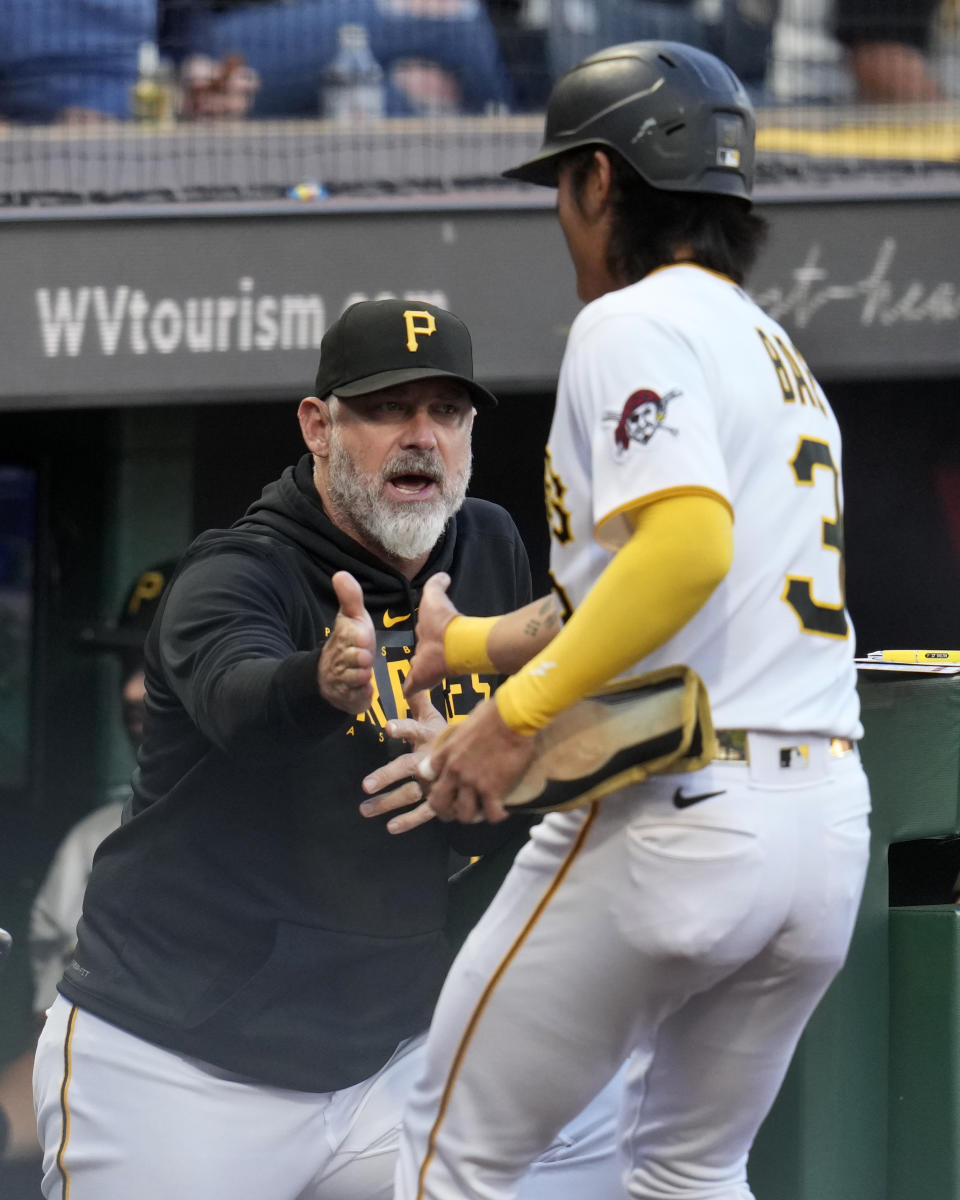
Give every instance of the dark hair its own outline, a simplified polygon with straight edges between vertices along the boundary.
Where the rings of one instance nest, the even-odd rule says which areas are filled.
[[[569,167],[574,197],[578,204],[592,166],[595,149],[602,149],[611,162],[613,219],[607,262],[611,275],[628,283],[639,280],[658,267],[675,262],[677,247],[688,246],[691,254],[684,259],[728,276],[742,286],[756,259],[767,232],[767,222],[740,198],[715,194],[663,190],[652,187],[614,150],[603,146],[587,146],[563,155],[562,164]]]

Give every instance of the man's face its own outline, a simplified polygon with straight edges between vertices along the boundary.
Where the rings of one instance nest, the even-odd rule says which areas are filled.
[[[439,378],[419,380],[347,400],[331,399],[325,490],[332,517],[364,546],[393,559],[409,562],[425,558],[438,540],[447,521],[463,503],[471,468],[471,433],[474,411],[467,391],[455,381]]]
[[[611,275],[607,259],[609,232],[609,212],[606,206],[609,184],[606,172],[594,165],[578,192],[570,163],[561,162],[558,170],[556,212],[576,274],[578,297],[587,303],[622,285]]]

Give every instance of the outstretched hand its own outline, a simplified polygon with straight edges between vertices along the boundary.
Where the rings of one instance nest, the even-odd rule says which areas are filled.
[[[345,570],[332,575],[332,583],[340,606],[332,631],[325,644],[318,665],[318,685],[321,696],[336,709],[352,714],[363,712],[370,706],[373,696],[373,681],[372,670],[376,646],[376,637],[372,619],[365,608],[362,589],[356,579]]]
[[[404,684],[404,693],[408,700],[417,692],[433,687],[443,679],[448,669],[444,652],[444,633],[449,623],[459,612],[446,594],[452,580],[448,574],[439,572],[426,581],[421,595],[415,631],[415,650]]]
[[[435,739],[420,758],[417,770],[419,779],[428,790],[431,808],[440,819],[472,823],[484,820],[495,823],[503,820],[510,814],[502,802],[528,768],[536,748],[534,738],[515,733],[503,721],[493,700],[484,700],[470,714],[467,719]]]
[[[360,805],[362,816],[371,817],[403,808],[411,809],[387,821],[387,831],[393,834],[406,832],[434,818],[436,814],[424,796],[424,789],[415,776],[417,766],[424,753],[424,749],[445,726],[444,718],[433,706],[428,692],[422,690],[410,697],[412,717],[388,721],[386,728],[387,735],[405,742],[414,748],[411,752],[394,759],[365,778],[362,783],[363,790],[371,797]],[[419,801],[423,801],[416,808],[409,808]],[[388,791],[381,790],[399,784]]]

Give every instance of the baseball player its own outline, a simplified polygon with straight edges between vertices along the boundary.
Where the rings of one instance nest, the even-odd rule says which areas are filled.
[[[502,819],[502,799],[532,760],[533,734],[564,708],[609,681],[677,663],[690,666],[708,687],[719,746],[716,759],[695,773],[658,775],[585,806],[549,814],[533,832],[492,905],[468,938],[445,984],[428,1037],[426,1065],[406,1110],[396,1184],[396,1200],[509,1200],[525,1167],[626,1059],[628,1079],[620,1116],[623,1194],[641,1200],[748,1200],[747,1156],[809,1016],[845,958],[867,864],[869,793],[855,743],[861,735],[851,625],[844,605],[840,434],[826,397],[786,333],[754,304],[742,286],[764,230],[751,205],[755,120],[739,79],[716,57],[677,43],[630,43],[591,55],[558,81],[549,99],[543,148],[507,176],[556,187],[558,215],[585,305],[570,329],[547,451],[545,478],[557,601],[541,601],[498,619],[461,616],[445,594],[446,578],[431,579],[421,602],[410,688],[463,667],[515,671],[498,692],[418,763],[431,810],[446,820]]]

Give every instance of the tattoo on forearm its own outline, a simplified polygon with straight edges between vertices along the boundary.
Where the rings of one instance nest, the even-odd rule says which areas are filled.
[[[550,596],[541,606],[536,615],[529,618],[523,630],[525,635],[532,638],[537,636],[542,629],[550,630],[555,629],[561,624],[560,615],[557,610],[555,600]]]

